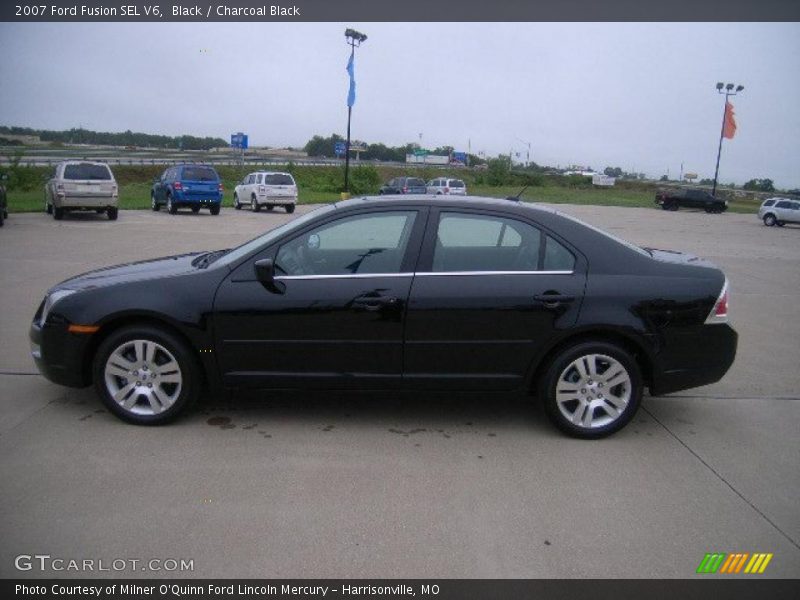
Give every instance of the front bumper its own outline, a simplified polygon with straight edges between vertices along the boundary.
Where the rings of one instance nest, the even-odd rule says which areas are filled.
[[[40,373],[49,380],[55,383],[71,387],[85,387],[91,384],[91,377],[85,360],[91,339],[88,335],[68,333],[66,324],[47,324],[42,326],[35,320],[31,325],[29,332],[31,355]]]

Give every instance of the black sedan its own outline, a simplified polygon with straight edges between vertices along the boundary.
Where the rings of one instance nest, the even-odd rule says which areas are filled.
[[[407,196],[393,199],[356,199],[322,207],[235,249],[169,257],[97,270],[65,281],[48,291],[31,325],[32,354],[42,374],[58,384],[94,387],[110,410],[124,420],[141,424],[164,423],[185,410],[206,386],[212,390],[253,388],[260,389],[525,390],[539,395],[553,424],[574,437],[597,438],[621,429],[635,414],[646,386],[654,396],[714,382],[724,375],[734,360],[738,335],[727,322],[728,281],[720,270],[698,258],[678,252],[638,248],[566,215],[530,204],[488,199]]]

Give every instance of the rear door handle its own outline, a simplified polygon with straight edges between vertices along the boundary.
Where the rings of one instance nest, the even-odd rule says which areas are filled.
[[[539,294],[534,296],[534,299],[543,303],[546,308],[554,308],[563,303],[569,303],[575,301],[575,296],[558,294]]]

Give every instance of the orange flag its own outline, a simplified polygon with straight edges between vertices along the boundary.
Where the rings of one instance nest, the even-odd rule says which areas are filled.
[[[735,115],[733,106],[730,102],[726,102],[724,119],[723,136],[728,139],[732,139],[736,133],[737,127],[734,115]]]

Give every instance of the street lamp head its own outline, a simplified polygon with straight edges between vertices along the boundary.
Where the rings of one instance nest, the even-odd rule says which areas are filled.
[[[739,85],[736,87],[736,92],[739,92],[743,90],[745,86]]]
[[[728,83],[725,87],[726,90],[729,91],[733,89],[734,88],[734,84],[730,83]]]
[[[366,35],[353,29],[349,28],[345,32],[345,37],[353,41],[350,43],[358,43],[359,45],[365,41],[366,41],[367,37]]]
[[[716,85],[716,89],[718,90],[722,90],[724,86],[725,85],[721,82],[718,82]]]

